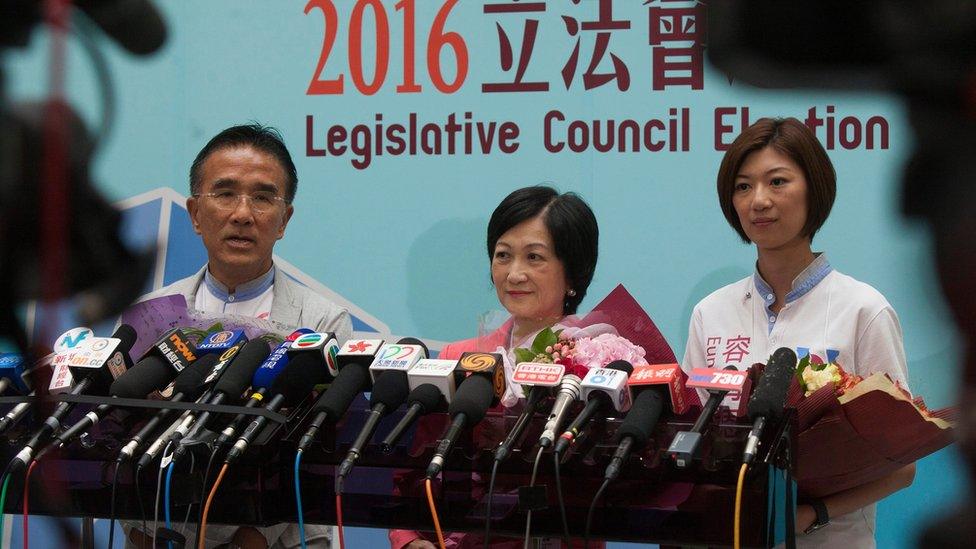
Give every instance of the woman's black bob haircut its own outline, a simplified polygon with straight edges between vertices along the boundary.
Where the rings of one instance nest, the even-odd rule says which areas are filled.
[[[563,263],[569,288],[576,293],[572,296],[566,295],[563,307],[563,315],[574,314],[584,297],[593,277],[598,257],[598,241],[599,233],[597,221],[590,207],[575,193],[568,192],[561,194],[549,186],[532,186],[516,190],[503,199],[491,215],[487,230],[487,250],[490,262],[493,257],[497,241],[506,232],[518,224],[541,215],[554,243],[556,257]]]

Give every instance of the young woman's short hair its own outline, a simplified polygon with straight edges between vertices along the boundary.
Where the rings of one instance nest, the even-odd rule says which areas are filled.
[[[738,173],[747,156],[769,146],[792,159],[803,171],[807,184],[807,219],[802,233],[812,240],[829,215],[836,195],[836,174],[828,155],[812,130],[795,118],[762,118],[744,130],[732,143],[722,159],[717,178],[717,189],[721,208],[728,222],[737,232],[745,243],[750,241],[741,225],[732,201]]]

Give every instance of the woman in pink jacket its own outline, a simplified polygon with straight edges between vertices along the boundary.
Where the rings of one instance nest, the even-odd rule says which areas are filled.
[[[560,194],[548,186],[533,186],[514,191],[501,202],[490,218],[487,231],[487,250],[490,261],[492,283],[502,306],[511,314],[511,318],[491,334],[448,344],[441,351],[439,358],[456,359],[466,351],[496,352],[500,347],[511,354],[515,348],[530,346],[532,339],[541,330],[556,324],[567,315],[574,314],[585,295],[594,273],[598,254],[598,226],[593,212],[585,202],[573,193]],[[400,530],[392,530],[390,536],[392,549],[435,549],[437,538],[431,533]],[[485,546],[482,534],[445,533],[447,548],[479,548]],[[521,548],[524,540],[493,535],[491,547],[496,549]],[[427,438],[437,438],[439,431],[432,430]],[[547,547],[559,547],[557,540]],[[509,364],[515,364],[514,357],[510,357]],[[418,428],[417,437],[424,436]]]

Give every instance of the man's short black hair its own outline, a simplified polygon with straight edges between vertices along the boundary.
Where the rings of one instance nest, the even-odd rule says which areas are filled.
[[[571,192],[561,194],[549,186],[533,186],[516,190],[503,199],[490,217],[487,232],[487,249],[490,262],[493,257],[497,241],[507,231],[517,225],[542,214],[544,223],[553,241],[556,256],[563,264],[569,288],[575,291],[575,296],[564,296],[563,315],[574,314],[585,295],[594,274],[598,256],[598,242],[599,232],[596,218],[589,206],[577,195]]]
[[[249,146],[272,156],[278,161],[287,178],[284,201],[291,204],[296,194],[298,181],[296,168],[279,132],[276,128],[256,123],[233,126],[220,132],[209,141],[197,155],[190,169],[190,187],[191,195],[200,194],[203,181],[200,180],[202,165],[211,154],[219,150],[244,146]]]

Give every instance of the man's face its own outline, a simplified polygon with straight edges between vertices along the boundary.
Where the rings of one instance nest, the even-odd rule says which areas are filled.
[[[286,195],[286,173],[272,155],[246,145],[219,149],[210,154],[201,166],[199,196],[187,199],[187,207],[194,229],[202,238],[208,252],[209,268],[212,275],[230,288],[258,277],[271,267],[274,242],[284,236],[286,226],[293,212],[293,207],[275,199],[264,212],[255,211],[251,197],[269,193],[282,198]],[[229,209],[222,207],[210,193],[229,193],[249,196],[237,200]]]

